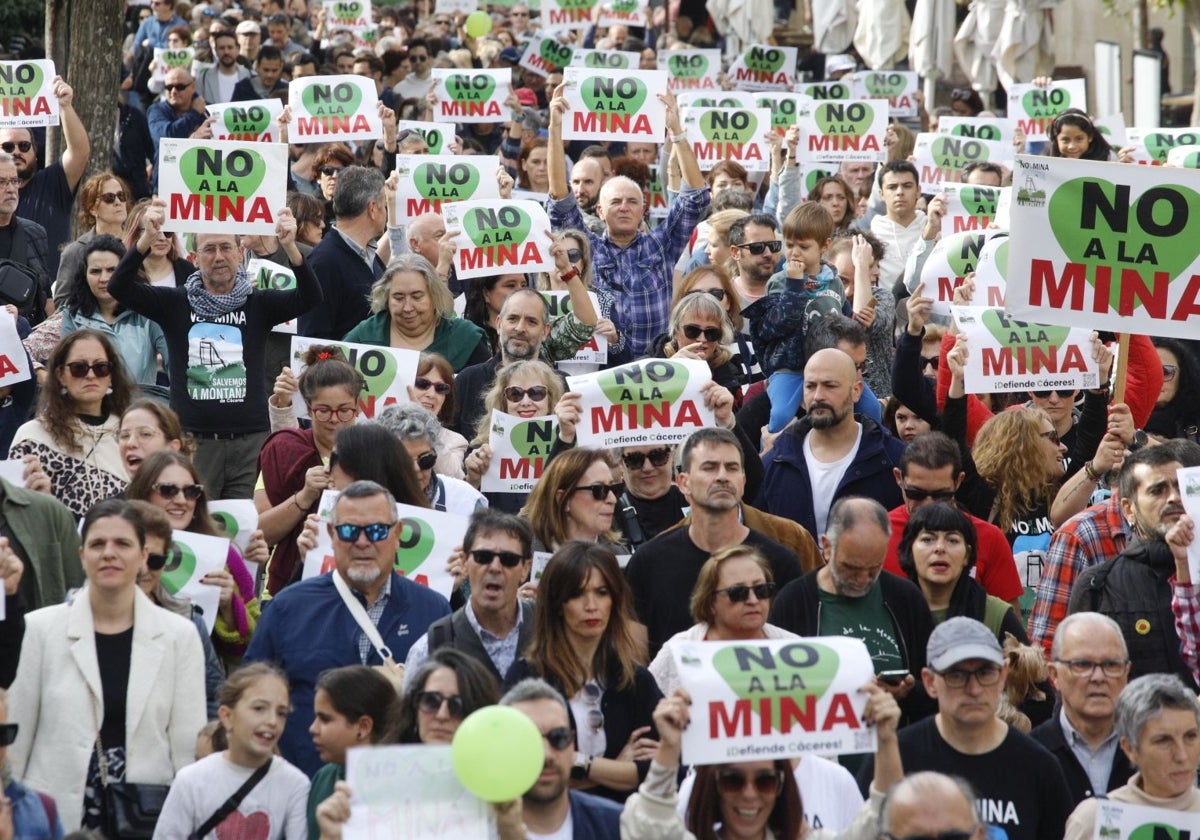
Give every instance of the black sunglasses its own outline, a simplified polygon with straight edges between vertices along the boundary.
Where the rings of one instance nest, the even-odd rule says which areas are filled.
[[[414,387],[419,390],[424,391],[432,388],[436,393],[444,395],[449,394],[451,390],[451,384],[444,382],[435,382],[423,377],[417,377],[414,383]]]
[[[124,193],[118,193],[103,193],[98,196],[99,200],[106,204],[127,203],[127,199]]]
[[[693,341],[698,340],[702,334],[706,342],[715,342],[720,340],[722,336],[722,329],[717,327],[703,327],[693,324],[687,324],[682,326],[682,330],[685,336],[689,340]]]
[[[1028,392],[1035,397],[1043,399],[1049,398],[1053,394],[1057,394],[1062,399],[1074,399],[1075,389],[1049,389],[1047,390],[1036,390]]]
[[[581,249],[573,248],[569,248],[567,251],[568,262],[573,263],[581,262],[583,258],[583,253]]]
[[[147,568],[153,571],[158,571],[164,567],[168,558],[168,553],[162,553],[150,552],[147,557],[146,564]]]
[[[491,564],[494,559],[499,559],[501,565],[507,568],[513,568],[520,564],[524,558],[520,554],[513,552],[489,550],[490,549],[479,549],[468,552],[473,560],[480,565],[487,566]]]
[[[330,177],[335,175],[341,171],[342,167],[336,167],[327,165],[321,167],[319,171],[323,176]]]
[[[663,467],[670,459],[673,451],[668,447],[652,450],[647,453],[641,452],[622,454],[622,461],[630,470],[638,470],[642,469],[647,458],[654,467]]]
[[[749,781],[757,792],[764,795],[778,794],[782,789],[784,781],[781,771],[761,771],[749,778],[743,771],[734,769],[725,769],[718,772],[716,779],[718,790],[724,793],[732,794],[741,792]]]
[[[1060,436],[1056,430],[1052,430],[1040,433],[1040,436],[1048,440],[1056,445],[1060,445],[1061,441]]]
[[[613,484],[597,483],[590,485],[577,486],[570,492],[574,493],[584,491],[590,492],[594,500],[599,501],[605,501],[610,493],[619,498],[625,491],[625,485],[622,481]]]
[[[721,301],[725,300],[726,293],[723,288],[711,288],[713,289],[697,290],[715,298],[716,300]]]
[[[435,715],[439,713],[444,703],[447,705],[450,716],[455,719],[462,720],[465,712],[465,705],[461,695],[444,695],[440,692],[424,691],[418,694],[417,698],[419,710],[424,714]]]
[[[940,358],[939,356],[924,357],[921,357],[922,366],[929,366],[936,370],[938,369]]]
[[[175,499],[177,495],[182,494],[186,500],[194,501],[200,498],[204,491],[203,484],[194,484],[181,486],[174,483],[164,482],[160,482],[151,486],[161,496],[166,499]]]
[[[902,485],[902,491],[906,498],[915,502],[921,502],[931,498],[935,501],[942,502],[954,501],[956,491],[952,489],[944,490],[929,491],[918,488]]]
[[[23,153],[27,153],[32,149],[33,143],[30,141],[18,141],[14,142],[8,142],[0,143],[0,149],[10,155],[14,150],[18,150]]]
[[[171,92],[177,92],[185,90],[193,85],[191,82],[184,84],[168,84],[164,85],[164,90]],[[4,148],[1,145],[0,148]]]
[[[416,465],[420,471],[425,471],[433,468],[437,461],[438,457],[435,452],[426,452],[416,458]]]
[[[779,239],[765,242],[746,243],[737,245],[735,247],[747,249],[753,256],[761,255],[764,251],[768,250],[773,254],[779,253],[782,249],[783,244]]]
[[[365,532],[368,540],[374,544],[387,538],[395,523],[375,523],[364,525],[358,525],[345,523],[334,526],[334,531],[340,541],[348,543],[356,543],[360,535]]]
[[[550,730],[542,735],[554,750],[563,750],[568,748],[574,741],[574,735],[572,731],[569,727],[558,727]]]
[[[549,392],[547,386],[533,386],[527,389],[516,386],[510,386],[504,389],[503,394],[508,401],[516,403],[521,401],[528,395],[531,400],[535,401],[540,401],[546,398]]]
[[[81,361],[66,363],[64,366],[73,378],[80,379],[86,378],[89,371],[93,372],[97,378],[105,378],[109,376],[112,368],[110,362],[98,362],[91,364]]]
[[[766,582],[752,586],[746,585],[735,585],[721,589],[714,590],[715,593],[725,593],[729,600],[734,603],[739,603],[747,601],[752,591],[759,601],[768,600],[774,596],[777,590],[777,585],[772,582]]]
[[[19,727],[18,723],[10,723],[0,724],[0,746],[8,746],[14,743],[17,736]]]

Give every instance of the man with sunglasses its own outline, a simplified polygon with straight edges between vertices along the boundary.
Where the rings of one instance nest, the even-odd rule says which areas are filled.
[[[1005,657],[995,634],[979,621],[961,616],[948,619],[936,627],[928,639],[927,662],[921,677],[927,693],[937,701],[937,714],[901,729],[898,734],[902,764],[906,775],[931,770],[962,778],[970,784],[978,796],[976,815],[983,823],[998,830],[986,833],[1012,840],[1059,840],[1073,805],[1065,778],[1056,757],[1036,741],[996,716],[1008,671]],[[865,792],[873,774],[874,757],[866,761],[858,773],[859,787]],[[906,836],[892,831],[899,840]]]
[[[422,101],[432,88],[434,83],[431,74],[433,68],[431,48],[428,41],[423,38],[416,38],[408,41],[408,56],[412,70],[393,87],[397,101],[409,99],[417,99]]]
[[[435,620],[451,614],[448,602],[440,594],[395,572],[401,527],[397,517],[395,498],[387,489],[372,481],[355,481],[339,493],[328,525],[336,566],[334,571],[290,585],[272,599],[262,613],[244,661],[270,661],[282,666],[288,677],[293,710],[279,745],[283,756],[311,776],[322,765],[307,729],[312,720],[316,679],[326,669],[352,665],[384,666],[384,660],[361,623],[369,620],[382,640],[384,652],[400,662]],[[352,612],[351,602],[356,601],[363,611]]]
[[[164,138],[189,138],[203,126],[207,118],[207,103],[196,90],[192,75],[185,67],[170,68],[165,77],[164,98],[153,103],[147,111],[147,118],[153,143],[156,163],[160,140]],[[157,163],[152,182],[157,185]]]
[[[767,283],[779,268],[783,244],[780,240],[775,218],[770,214],[756,213],[735,220],[729,229],[730,254],[739,271],[733,278],[733,283],[740,299],[740,307],[745,308],[768,294]]]
[[[451,615],[433,622],[427,634],[413,645],[405,662],[405,675],[412,675],[431,653],[443,647],[451,647],[475,658],[491,671],[501,685],[508,683],[509,671],[531,641],[533,630],[533,600],[518,600],[518,590],[529,575],[532,558],[533,535],[528,523],[519,516],[483,508],[474,514],[463,539],[462,551],[470,594],[467,603]]]
[[[977,806],[974,793],[964,780],[932,771],[921,771],[907,776],[889,792],[881,814],[881,840],[986,840],[986,827],[977,820]]]

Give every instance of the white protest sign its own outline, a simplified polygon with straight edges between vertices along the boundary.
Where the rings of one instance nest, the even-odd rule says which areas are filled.
[[[1076,108],[1087,114],[1086,83],[1084,79],[1054,80],[1047,88],[1031,84],[1014,84],[1008,90],[1008,105],[1007,112],[1010,122],[1025,133],[1027,141],[1045,140],[1050,125],[1057,116],[1069,108]]]
[[[540,0],[540,13],[541,29],[548,32],[555,32],[587,29],[592,25],[591,18],[593,8],[596,4],[596,0]]]
[[[553,552],[544,552],[534,551],[532,561],[530,579],[535,585],[539,583],[542,576],[550,560],[553,556]]]
[[[1111,148],[1118,150],[1127,145],[1127,128],[1125,124],[1123,115],[1119,113],[1102,118],[1093,119],[1093,124],[1099,133],[1105,137]]]
[[[656,164],[649,167],[650,177],[646,190],[648,197],[648,210],[650,219],[665,219],[669,212],[669,206],[664,185],[660,176],[659,168]],[[605,340],[601,336],[599,340]]]
[[[190,73],[195,56],[194,50],[191,46],[174,49],[156,48],[153,51],[154,70],[151,75],[151,82],[164,82],[166,74],[169,70],[179,68],[186,70]]]
[[[1167,165],[1172,167],[1196,169],[1200,168],[1200,145],[1187,145],[1185,146],[1176,146],[1169,151],[1167,157]]]
[[[766,138],[771,129],[771,112],[762,108],[736,109],[691,107],[684,112],[683,122],[686,138],[701,169],[707,171],[721,161],[734,160],[750,171],[768,171],[770,166],[770,148]]]
[[[583,67],[593,69],[626,70],[639,70],[640,55],[635,52],[599,50],[578,48],[573,50],[569,67]]]
[[[441,213],[444,205],[452,202],[473,199],[500,199],[496,174],[501,164],[498,156],[429,155],[397,155],[396,167],[399,177],[396,193],[396,212],[403,225],[426,213]]]
[[[644,359],[639,361],[585,375],[567,377],[568,390],[581,394],[581,419],[576,428],[577,446],[600,448],[661,443],[678,444],[697,428],[714,426],[714,414],[704,403],[701,387],[713,377],[706,361],[693,359]]]
[[[465,15],[469,15],[478,9],[478,0],[436,0],[435,7],[435,14],[447,14],[452,15],[458,13]]]
[[[454,137],[454,127],[443,123],[416,121],[397,121],[397,128],[398,135],[406,131],[415,132],[421,135],[427,146],[428,155],[438,155],[449,152],[450,142]]]
[[[1098,363],[1093,359],[1090,330],[1022,322],[1006,317],[1002,310],[988,308],[954,307],[953,313],[958,329],[968,337],[970,349],[964,371],[964,385],[968,393],[1021,392],[1059,388],[1066,389],[1097,388],[1099,380]]]
[[[1200,837],[1200,813],[1158,808],[1122,802],[1112,799],[1098,799],[1095,818],[1093,840],[1175,840],[1185,840],[1190,837]]]
[[[346,780],[353,790],[350,818],[341,828],[343,840],[488,840],[488,810],[485,803],[461,786],[453,766],[451,745],[414,745],[358,746],[346,752]]]
[[[246,262],[246,273],[252,285],[259,290],[278,290],[285,291],[295,289],[297,282],[295,274],[291,268],[269,260],[252,257]],[[297,319],[294,318],[276,325],[272,328],[273,332],[295,335],[297,329]]]
[[[539,479],[557,435],[558,420],[554,415],[541,416],[525,419],[493,409],[489,430],[489,443],[492,455],[487,472],[481,477],[481,492],[530,493]]]
[[[797,81],[796,69],[798,53],[798,47],[787,47],[762,44],[755,44],[747,47],[735,57],[726,74],[729,81],[737,88],[744,90],[790,90]]]
[[[225,569],[230,543],[228,538],[203,535],[174,529],[171,544],[163,571],[161,582],[170,594],[190,600],[192,604],[199,608],[209,633],[213,631],[218,612],[221,588],[217,586],[200,582],[209,573]]]
[[[974,289],[971,305],[1000,309],[1004,308],[1007,282],[1008,244],[1009,238],[1006,232],[994,234],[985,242],[976,262]]]
[[[259,514],[253,500],[245,499],[211,500],[208,505],[210,514],[238,550],[244,554],[253,533],[258,527]]]
[[[604,336],[594,333],[592,339],[580,348],[571,359],[562,361],[559,365],[584,364],[605,364],[608,360],[608,341]],[[569,290],[541,290],[542,296],[546,299],[551,320],[573,311]],[[588,296],[598,314],[600,311],[598,299],[594,292],[588,291]]]
[[[552,270],[555,259],[550,255],[551,239],[547,234],[551,227],[545,209],[536,202],[527,200],[471,200],[443,205],[442,214],[447,230],[457,229],[455,263],[457,276],[462,279],[493,275],[507,270],[527,273]]]
[[[420,353],[413,350],[345,342],[335,342],[303,336],[292,336],[290,348],[290,366],[298,378],[306,367],[302,360],[309,345],[334,345],[341,349],[347,360],[364,378],[366,387],[359,397],[360,417],[370,420],[390,405],[410,402],[407,388],[415,382]],[[298,391],[293,396],[293,409],[298,417],[307,416],[307,409]]]
[[[1161,165],[1167,162],[1170,152],[1177,147],[1192,147],[1200,144],[1200,129],[1187,127],[1142,129],[1137,127],[1131,127],[1126,130],[1127,140],[1126,146],[1132,147],[1130,154],[1134,162],[1140,164]]]
[[[682,114],[686,109],[697,108],[743,109],[750,110],[758,107],[755,94],[744,91],[712,91],[693,90],[680,92],[677,96],[677,102]]]
[[[692,696],[690,725],[683,731],[682,750],[684,762],[697,765],[798,757],[807,754],[872,753],[876,747],[876,731],[863,720],[868,696],[859,689],[874,678],[873,664],[865,644],[857,638],[832,636],[781,640],[762,640],[731,642],[676,641],[671,646],[680,683]]]
[[[268,99],[226,103],[209,103],[208,111],[213,120],[211,125],[214,140],[243,141],[282,142],[281,127],[278,121],[284,106],[281,100],[274,98]]]
[[[0,127],[21,127],[54,126],[59,124],[59,102],[53,91],[53,80],[56,75],[54,63],[49,60],[27,60],[23,61],[0,61]]]
[[[943,237],[966,231],[976,231],[985,229],[992,223],[996,215],[1001,194],[1006,188],[948,183],[943,186],[942,192],[945,198],[946,211],[942,218],[941,233]]]
[[[849,79],[839,81],[801,83],[794,86],[794,92],[803,98],[815,101],[847,101],[855,98],[854,90]]]
[[[667,75],[665,71],[628,71],[596,70],[569,66],[563,73],[565,86],[564,95],[569,107],[562,128],[563,140],[615,140],[659,143],[663,140],[666,129],[665,106],[655,93],[666,89]]]
[[[0,317],[0,387],[7,387],[29,380],[32,376],[32,364],[17,331],[15,320],[6,313],[4,317]]]
[[[949,316],[955,289],[961,285],[967,275],[976,270],[979,256],[990,234],[986,231],[974,232],[968,231],[939,238],[923,267],[919,282],[924,284],[923,295],[932,299],[931,310],[933,314]]]
[[[383,124],[378,112],[378,100],[374,80],[354,75],[334,75],[305,77],[291,81],[289,88],[289,100],[292,116],[289,132],[289,142],[297,144],[358,140],[381,139],[383,135]]]
[[[535,37],[527,45],[520,59],[519,66],[530,70],[543,76],[547,76],[570,65],[573,55],[572,48],[552,37]]]
[[[814,163],[807,163],[801,162],[799,166],[801,183],[801,194],[806,196],[813,190],[820,179],[834,176],[838,174],[838,166],[818,162]]]
[[[851,75],[851,83],[854,89],[854,99],[888,99],[890,117],[895,118],[909,118],[918,116],[918,108],[916,95],[920,88],[920,78],[918,72],[906,71],[868,71],[859,72]]]
[[[347,30],[357,33],[367,32],[375,27],[372,15],[372,6],[370,0],[324,0],[323,5],[325,12],[325,27],[327,32],[334,32],[340,30]]]
[[[17,488],[24,488],[26,485],[24,474],[26,467],[22,459],[5,459],[0,461],[0,478]]]
[[[512,91],[512,70],[507,68],[484,70],[433,69],[432,74],[437,102],[434,108],[433,117],[436,122],[473,123],[509,122],[512,118],[511,108],[506,102]]]
[[[279,143],[246,144],[226,141],[163,138],[160,142],[158,160],[159,183],[158,194],[167,204],[165,230],[179,232],[275,235],[279,211],[285,208],[288,158],[287,145]]]
[[[660,52],[658,56],[658,68],[668,71],[668,88],[678,94],[684,91],[716,91],[719,87],[719,77],[721,70],[720,50],[712,49],[688,49]]]
[[[756,107],[769,109],[771,116],[771,125],[776,132],[783,135],[789,127],[797,124],[798,113],[802,109],[804,100],[799,94],[787,92],[769,91],[757,92],[754,97]]]
[[[643,27],[647,25],[649,5],[649,0],[613,0],[613,2],[600,4],[600,12],[597,26],[601,27],[622,26]]]
[[[884,142],[889,117],[887,100],[862,100],[825,102],[801,101],[796,122],[801,131],[801,139],[797,149],[797,159],[809,161],[881,161],[887,158]]]
[[[1187,515],[1195,521],[1200,521],[1200,467],[1184,467],[1177,470],[1178,481],[1183,504]],[[1193,583],[1200,581],[1200,540],[1195,539],[1188,545],[1188,562],[1190,577]]]
[[[920,188],[924,192],[938,192],[946,183],[961,183],[964,177],[963,170],[970,162],[990,162],[999,164],[1007,157],[1011,157],[1011,148],[999,142],[942,133],[922,133],[917,135],[914,147],[913,162],[918,171]]]
[[[1013,141],[1013,126],[1008,120],[998,117],[967,117],[946,115],[939,118],[937,133],[960,137],[996,142],[1011,149]]]
[[[1023,280],[1009,285],[1005,308],[1014,317],[1069,326],[1184,338],[1195,337],[1195,317],[1200,313],[1200,238],[1190,234],[1200,216],[1200,171],[1054,158],[1018,156],[1015,164],[1009,275]]]

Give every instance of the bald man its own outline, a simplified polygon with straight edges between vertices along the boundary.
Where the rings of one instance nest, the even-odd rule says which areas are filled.
[[[446,283],[452,294],[456,297],[465,291],[466,283],[458,281],[453,263],[454,249],[445,251],[440,247],[442,238],[446,235],[445,223],[439,214],[430,212],[419,215],[408,225],[407,238],[411,251],[424,257],[435,267],[436,272]]]
[[[961,832],[965,840],[984,840],[987,830],[976,818],[975,798],[968,784],[960,779],[931,771],[925,771],[910,775],[892,789],[885,803],[881,816],[882,837],[940,837],[950,832]]]
[[[606,180],[601,162],[595,158],[582,158],[572,168],[570,176],[570,187],[589,230],[599,233],[603,232],[604,224],[597,214],[596,206],[599,199],[600,190]]]
[[[837,500],[850,495],[872,498],[889,510],[903,501],[891,470],[898,468],[904,444],[871,418],[854,414],[854,405],[864,388],[855,361],[841,349],[817,350],[805,365],[803,403],[806,415],[779,434],[770,452],[764,457],[765,475],[755,507],[794,520],[814,534],[824,534],[829,511]]]

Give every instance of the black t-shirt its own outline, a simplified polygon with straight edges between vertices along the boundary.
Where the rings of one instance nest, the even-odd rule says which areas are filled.
[[[104,708],[104,717],[100,732],[101,742],[105,750],[125,746],[127,696],[132,650],[133,626],[127,630],[114,634],[95,633],[96,654],[101,677]]]
[[[1061,840],[1073,803],[1060,765],[1054,755],[1028,736],[1010,727],[1008,735],[997,748],[986,754],[968,755],[955,750],[942,737],[937,728],[935,718],[931,717],[900,730],[898,738],[905,775],[927,770],[963,777],[970,783],[977,796],[978,817],[986,824],[1001,829],[989,831],[988,837],[1002,837],[1008,840]],[[858,782],[865,795],[874,772],[873,756],[864,763],[858,774]]]
[[[36,172],[26,186],[20,190],[20,198],[16,216],[41,224],[46,229],[48,240],[47,267],[51,279],[57,276],[61,247],[70,240],[71,210],[74,200],[74,192],[70,189],[62,162],[57,162]]]
[[[664,495],[652,500],[641,499],[630,493],[628,496],[637,515],[638,522],[642,529],[645,540],[649,540],[681,521],[684,517],[683,509],[687,507],[687,501],[678,487],[672,484]]]
[[[690,538],[688,528],[682,527],[664,533],[645,544],[635,552],[626,568],[626,575],[633,591],[635,608],[640,622],[647,625],[651,660],[660,647],[675,634],[691,627],[694,623],[690,611],[690,598],[701,568],[711,554],[697,547]],[[765,556],[771,567],[775,584],[781,586],[798,577],[801,570],[799,560],[791,550],[751,529],[742,544],[755,547]]]

